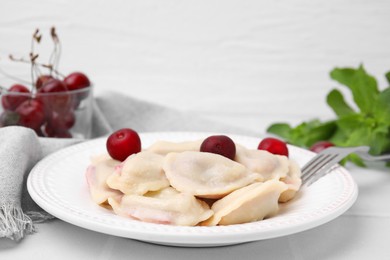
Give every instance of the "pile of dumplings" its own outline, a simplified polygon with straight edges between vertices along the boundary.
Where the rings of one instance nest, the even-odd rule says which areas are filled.
[[[256,221],[273,216],[278,212],[279,204],[289,201],[295,196],[301,185],[301,172],[299,166],[292,160],[285,156],[275,155],[263,150],[252,150],[236,143],[236,157],[232,160],[214,153],[200,152],[202,140],[177,143],[162,141],[158,141],[146,149],[130,156],[123,162],[116,161],[107,154],[97,156],[91,159],[91,163],[86,172],[86,176],[91,197],[94,202],[104,207],[111,209],[118,215],[145,222],[184,226],[209,226],[238,224]]]

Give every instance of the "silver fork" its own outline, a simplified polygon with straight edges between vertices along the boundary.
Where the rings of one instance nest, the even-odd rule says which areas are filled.
[[[379,156],[373,156],[368,154],[369,148],[368,146],[359,146],[357,147],[331,147],[324,150],[319,153],[306,164],[305,164],[301,170],[302,172],[302,185],[308,184],[308,186],[322,177],[331,169],[337,165],[337,163],[350,154],[355,153],[360,156],[363,160],[370,161],[383,161],[390,160],[390,154],[383,155]]]

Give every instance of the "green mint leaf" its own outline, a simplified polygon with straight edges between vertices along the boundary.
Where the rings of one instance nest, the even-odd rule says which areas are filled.
[[[312,127],[312,128],[308,130],[305,143],[307,147],[309,147],[319,141],[329,140],[333,135],[338,127],[334,121],[330,121],[328,122],[322,123]]]
[[[388,126],[390,126],[390,87],[389,87],[379,93],[377,101],[374,106],[373,110],[373,114],[374,114],[378,121],[387,123]]]
[[[390,152],[390,137],[389,133],[377,133],[373,135],[370,144],[370,153],[374,155],[379,155],[385,153]]]
[[[307,134],[315,123],[312,122],[314,121],[307,121],[309,122],[304,122],[298,125],[290,131],[290,135],[288,141],[290,143],[299,146],[303,147],[307,147],[307,140],[308,134]]]
[[[288,143],[303,147],[309,147],[318,141],[327,140],[333,135],[337,127],[334,121],[325,122],[321,122],[317,119],[302,123],[293,128],[291,128],[289,124],[280,123],[271,125],[267,130],[267,132],[278,135],[285,139]]]
[[[390,129],[388,125],[382,123],[378,124],[375,120],[375,118],[367,118],[360,114],[356,114],[340,118],[337,122],[338,129],[337,132],[330,140],[339,146],[355,146],[366,145],[370,146],[370,153],[374,155],[378,155],[390,150]]]
[[[346,141],[346,146],[355,146],[366,145],[370,144],[370,141],[372,133],[371,129],[364,127],[359,128],[354,131],[353,130]]]
[[[379,122],[375,127],[374,131],[373,129],[373,134],[370,146],[371,148],[370,152],[374,155],[378,155],[386,153],[390,153],[390,129],[389,122]]]
[[[390,84],[390,71],[386,73],[385,76],[386,79],[389,84]]]
[[[339,90],[335,89],[333,89],[327,96],[327,101],[328,105],[332,108],[336,115],[340,117],[346,115],[352,114],[356,112],[346,103],[342,94]]]
[[[266,131],[269,133],[271,133],[279,136],[285,139],[288,139],[290,135],[291,127],[289,124],[283,123],[275,123],[268,127]]]
[[[348,137],[348,134],[346,132],[339,128],[337,128],[335,132],[329,140],[330,141],[337,146],[346,146],[345,143]]]
[[[364,121],[364,117],[360,114],[351,114],[338,119],[336,123],[337,125],[337,130],[330,140],[337,146],[349,146],[368,145],[369,141],[369,137],[372,133],[369,133]]]
[[[348,115],[342,117],[337,120],[337,125],[340,131],[342,131],[347,135],[349,135],[357,129],[361,128],[362,127],[362,123],[364,120],[365,119],[363,115],[355,113],[356,114],[352,114]]]
[[[358,155],[354,154],[350,154],[347,158],[348,160],[352,162],[358,166],[362,167],[366,167],[365,163],[364,162]]]
[[[377,99],[379,91],[377,85],[376,79],[370,75],[364,70],[363,66],[361,66],[357,69],[347,68],[337,68],[332,70],[330,74],[331,78],[348,87],[352,92],[353,98],[355,102],[363,113],[370,114],[373,107]]]

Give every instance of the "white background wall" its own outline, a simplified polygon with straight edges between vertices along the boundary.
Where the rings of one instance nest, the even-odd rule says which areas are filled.
[[[380,79],[381,88],[385,87],[384,73],[390,69],[390,1],[382,0],[320,0],[316,1],[304,0],[289,1],[285,0],[249,1],[230,0],[224,1],[186,1],[172,0],[124,1],[67,0],[14,1],[0,0],[0,67],[15,75],[29,75],[29,66],[11,63],[6,59],[9,53],[27,56],[30,46],[30,37],[35,28],[40,28],[46,34],[41,51],[41,61],[47,60],[50,46],[48,31],[52,24],[56,26],[63,45],[63,53],[60,69],[64,74],[76,70],[86,72],[95,84],[97,93],[107,89],[120,91],[139,98],[199,114],[236,125],[244,125],[250,129],[262,132],[271,122],[280,121],[296,122],[315,117],[328,118],[334,116],[325,103],[325,95],[336,84],[329,79],[329,71],[336,66],[357,66],[363,62],[368,71]],[[11,84],[4,76],[0,76],[0,85]]]

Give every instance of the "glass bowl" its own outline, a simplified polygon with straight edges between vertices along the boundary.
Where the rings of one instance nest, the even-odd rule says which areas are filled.
[[[0,127],[4,127],[14,125],[27,127],[32,129],[41,137],[66,138],[77,138],[88,139],[91,135],[93,102],[93,87],[91,86],[82,89],[69,91],[50,93],[27,93],[11,92],[1,88],[0,95],[1,102],[0,107]]]

